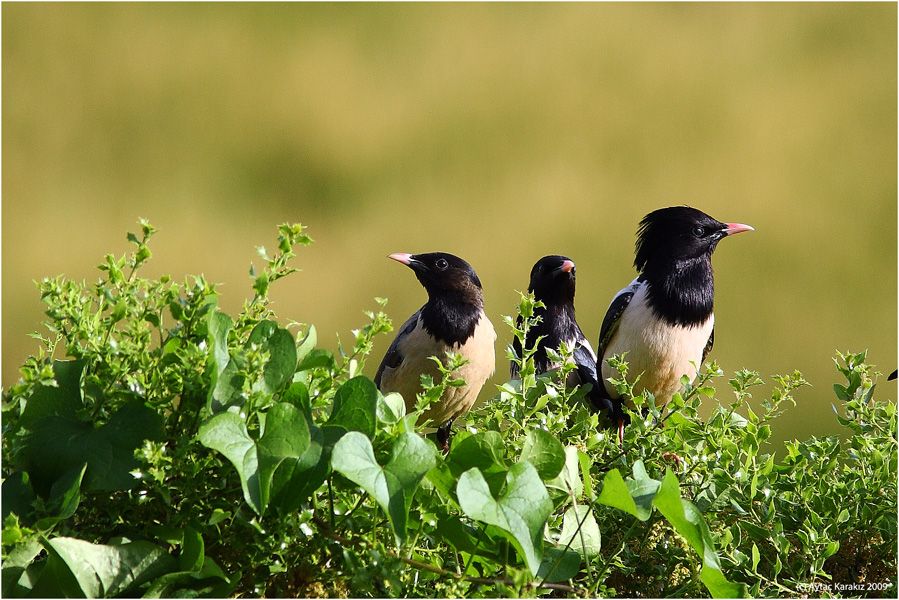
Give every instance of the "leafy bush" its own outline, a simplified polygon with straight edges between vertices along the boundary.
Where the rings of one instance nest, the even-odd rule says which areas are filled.
[[[127,235],[135,250],[125,257],[106,256],[94,286],[57,277],[39,282],[48,320],[37,353],[23,365],[21,381],[3,394],[3,595],[8,596],[521,596],[896,595],[896,404],[873,400],[877,375],[860,354],[841,354],[836,364],[847,384],[835,386],[837,417],[848,437],[789,442],[779,459],[768,449],[772,423],[805,383],[798,373],[776,378],[757,413],[748,402],[763,383],[755,372],[739,371],[728,382],[733,394],[706,419],[698,417],[699,402],[714,402],[720,371],[713,362],[662,411],[638,395],[623,449],[580,400],[585,391],[564,389],[569,364],[546,376],[536,376],[529,348],[519,357],[521,380],[504,384],[460,426],[445,457],[415,424],[423,409],[455,381],[460,358],[450,355],[438,381],[427,379],[415,411],[407,414],[402,397],[381,394],[363,373],[375,337],[392,329],[380,307],[336,354],[318,347],[313,325],[276,323],[268,298],[269,285],[291,273],[295,247],[311,242],[300,225],[280,225],[277,251],[253,277],[254,295],[233,319],[218,309],[216,288],[202,278],[148,280],[139,276],[154,228],[142,221],[142,236]],[[519,328],[511,316],[504,319],[521,341],[535,321],[533,297],[521,296]],[[624,377],[628,365],[619,358],[619,391],[634,396]]]

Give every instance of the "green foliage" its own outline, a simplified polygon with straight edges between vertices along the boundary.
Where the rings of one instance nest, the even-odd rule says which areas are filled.
[[[151,280],[138,277],[154,228],[142,221],[142,236],[128,234],[134,252],[121,258],[106,257],[95,286],[56,278],[39,283],[48,318],[41,346],[22,368],[22,380],[3,395],[3,595],[7,596],[484,596],[588,595],[599,596],[892,595],[896,590],[896,404],[874,400],[877,375],[860,354],[840,354],[836,365],[847,384],[835,386],[837,418],[848,436],[791,442],[775,456],[768,443],[772,423],[805,383],[799,374],[773,378],[776,386],[757,403],[752,396],[762,383],[756,373],[739,370],[729,382],[734,398],[717,402],[713,381],[722,375],[714,362],[662,409],[626,381],[626,356],[613,360],[621,376],[612,381],[633,405],[624,447],[582,400],[586,389],[567,389],[571,348],[560,348],[558,371],[537,376],[529,347],[518,357],[521,379],[501,385],[496,396],[469,414],[444,456],[416,422],[447,387],[457,385],[461,356],[439,362],[439,381],[426,377],[412,412],[397,394],[382,395],[362,372],[376,336],[392,328],[383,311],[367,313],[368,321],[336,355],[320,348],[313,326],[294,323],[296,334],[280,326],[268,306],[269,285],[290,273],[294,247],[310,241],[299,224],[279,227],[278,254],[253,274],[253,298],[233,318],[217,309],[217,290],[200,278]],[[523,322],[505,319],[521,341],[536,321],[534,298],[523,295],[517,311]],[[716,406],[707,419],[699,416],[700,401]],[[864,590],[837,585],[868,584]]]

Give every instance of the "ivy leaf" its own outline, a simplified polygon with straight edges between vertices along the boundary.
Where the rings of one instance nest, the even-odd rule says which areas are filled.
[[[599,503],[621,510],[630,514],[642,521],[648,520],[652,510],[644,505],[637,505],[628,486],[617,469],[612,469],[605,476],[603,480],[603,486],[598,499]]]
[[[254,441],[249,435],[244,420],[234,412],[223,412],[214,416],[201,425],[198,434],[199,441],[205,446],[221,453],[230,461],[238,472],[246,501],[257,514],[261,514],[264,503],[259,485],[258,474],[258,454]]]
[[[553,488],[560,489],[570,496],[576,498],[580,497],[584,490],[584,484],[581,478],[581,472],[579,452],[575,446],[565,446],[564,451],[565,462],[562,469],[558,476],[551,480],[546,482],[548,488]],[[590,471],[586,471],[588,475]]]
[[[60,416],[48,416],[37,422],[25,445],[23,456],[25,468],[28,472],[35,490],[42,496],[47,497],[53,484],[67,473],[88,463],[84,478],[85,489],[89,491],[109,491],[130,489],[137,482],[130,472],[139,466],[133,452],[147,439],[155,441],[162,439],[162,417],[152,409],[139,402],[130,402],[113,414],[105,425],[95,428],[91,423]]]
[[[346,431],[357,431],[369,437],[373,436],[375,431],[378,399],[378,391],[373,382],[365,376],[357,376],[347,381],[337,390],[331,415],[325,426],[338,427]]]
[[[527,435],[523,445],[520,460],[526,460],[534,466],[543,481],[551,480],[559,475],[565,465],[566,458],[565,447],[550,433],[542,429],[532,429]]]
[[[331,461],[334,469],[361,487],[374,498],[388,516],[399,546],[405,541],[409,507],[413,496],[424,475],[436,465],[434,446],[413,432],[407,432],[400,435],[393,447],[390,460],[382,467],[376,461],[369,437],[354,431],[346,434],[335,444]]]
[[[44,417],[55,416],[74,418],[77,410],[83,406],[83,394],[81,388],[81,378],[85,365],[85,360],[63,361],[53,361],[53,369],[56,386],[37,385],[28,400],[19,421],[19,425],[24,428],[31,428]]]
[[[569,549],[564,551],[564,546],[560,547],[556,547],[548,546],[544,554],[543,560],[537,573],[536,577],[545,582],[553,583],[566,581],[575,577],[578,573],[582,560],[581,556],[575,551]]]
[[[463,437],[467,432],[460,432],[453,444],[447,459],[453,473],[457,476],[472,468],[477,468],[483,473],[494,473],[500,471],[504,471],[507,467],[504,457],[504,442],[501,435],[495,431],[485,431]]]
[[[115,597],[174,568],[177,562],[163,549],[144,540],[117,545],[101,545],[74,538],[58,537],[45,542],[45,547],[48,552],[47,563],[34,589],[36,596],[48,597],[64,595],[71,598],[72,593],[88,598]]]
[[[204,446],[222,453],[237,469],[246,501],[257,514],[263,514],[268,506],[273,477],[281,462],[291,459],[298,462],[310,446],[311,438],[305,417],[301,410],[292,404],[283,402],[273,405],[266,414],[266,431],[257,443],[250,437],[243,419],[233,412],[221,413],[212,417],[200,427],[198,438]]]
[[[389,393],[385,395],[379,395],[377,407],[377,417],[380,422],[391,425],[399,422],[405,417],[406,413],[405,403],[401,395],[397,393]]]
[[[514,464],[507,473],[505,490],[495,499],[490,489],[481,472],[475,467],[462,474],[457,485],[457,494],[462,511],[471,518],[494,526],[503,531],[524,559],[532,574],[536,575],[541,565],[543,532],[547,518],[551,514],[553,506],[548,493],[536,469],[528,461]]]
[[[563,517],[563,523],[558,543],[562,548],[570,543],[570,547],[585,557],[594,556],[600,552],[601,546],[601,532],[590,507],[585,505],[578,505],[568,508]],[[578,525],[583,521],[578,531]]]
[[[49,529],[57,523],[70,517],[76,512],[81,498],[80,489],[88,465],[84,462],[80,468],[76,467],[70,470],[54,483],[50,490],[49,507],[52,516],[43,518],[37,521],[36,525],[38,529],[45,530]]]

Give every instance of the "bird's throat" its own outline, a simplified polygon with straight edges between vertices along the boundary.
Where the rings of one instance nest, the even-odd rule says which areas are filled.
[[[672,325],[695,326],[704,324],[713,311],[713,301],[714,291],[713,274],[710,257],[703,256],[668,265],[663,269],[647,269],[641,277],[648,282],[648,302],[654,313]]]
[[[463,344],[472,337],[483,313],[482,306],[456,297],[445,295],[437,295],[430,298],[422,310],[422,322],[424,327],[430,335],[450,345],[459,345]]]

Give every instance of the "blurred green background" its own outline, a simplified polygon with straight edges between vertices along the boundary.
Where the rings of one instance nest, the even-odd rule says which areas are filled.
[[[716,254],[716,358],[727,372],[746,366],[766,375],[800,369],[812,383],[774,430],[779,438],[835,431],[831,410],[834,349],[869,349],[869,359],[887,373],[897,365],[897,73],[896,4],[868,4],[317,5],[19,4],[3,4],[2,377],[8,387],[36,342],[26,334],[39,328],[42,307],[32,281],[55,273],[93,280],[103,253],[127,251],[125,236],[145,216],[160,229],[147,275],[203,273],[221,286],[223,308],[234,312],[251,292],[247,271],[258,243],[272,247],[277,222],[302,220],[317,242],[297,260],[304,271],[272,289],[280,318],[315,323],[326,347],[362,323],[375,295],[391,298],[387,310],[398,325],[425,300],[411,272],[384,257],[391,252],[450,251],[471,261],[484,282],[489,314],[498,328],[498,375],[508,372],[503,349],[511,338],[499,315],[511,313],[534,260],[547,253],[566,253],[578,264],[579,322],[593,341],[611,296],[632,279],[633,236],[640,217],[659,206],[689,203],[722,220],[750,223],[757,231],[722,243]],[[391,338],[381,337],[366,370],[372,375]],[[881,383],[885,394],[895,398],[894,384]]]

